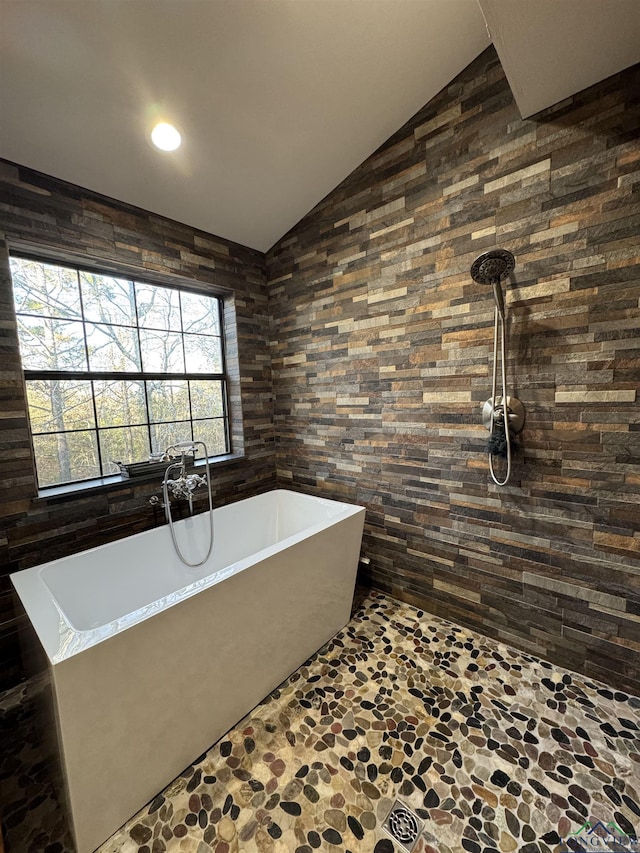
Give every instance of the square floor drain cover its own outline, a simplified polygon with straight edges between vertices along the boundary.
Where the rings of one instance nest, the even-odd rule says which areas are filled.
[[[399,800],[396,800],[382,826],[385,831],[409,853],[411,852],[422,830],[423,822],[415,815],[411,809]]]

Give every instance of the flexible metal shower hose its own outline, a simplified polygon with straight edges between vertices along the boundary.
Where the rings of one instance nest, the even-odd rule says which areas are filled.
[[[174,463],[166,468],[163,483],[163,494],[166,518],[168,522],[172,540],[176,553],[184,565],[194,568],[201,566],[207,561],[212,551],[214,538],[213,509],[211,488],[209,458],[207,448],[203,441],[192,441],[191,445],[198,445],[203,447],[206,469],[207,486],[209,499],[209,545],[205,556],[201,561],[193,563],[189,562],[184,556],[179,548],[175,534],[170,505],[170,501],[168,493],[168,474],[171,469],[175,467],[180,467],[184,469],[184,455],[181,462]]]
[[[511,473],[511,458],[512,454],[507,399],[506,362],[506,341],[505,318],[499,310],[496,303],[494,314],[494,336],[491,414],[490,418],[489,433],[491,438],[494,429],[497,383],[498,341],[498,328],[500,324],[500,353],[502,385],[502,402],[505,436],[507,448],[507,467],[505,476],[503,480],[499,480],[495,472],[493,464],[493,452],[489,449],[489,467],[491,476],[495,484],[502,487],[508,483]]]

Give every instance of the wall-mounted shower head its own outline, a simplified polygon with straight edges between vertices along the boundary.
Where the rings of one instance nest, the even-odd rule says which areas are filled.
[[[484,284],[489,284],[496,280],[499,281],[505,278],[515,268],[515,260],[513,254],[507,250],[497,249],[481,254],[473,263],[471,267],[471,276],[476,282]]]
[[[471,267],[471,276],[477,282],[483,284],[491,284],[493,289],[494,297],[500,315],[504,320],[505,314],[504,300],[500,283],[502,279],[506,278],[515,267],[515,260],[513,254],[507,250],[497,249],[481,254],[473,263]]]

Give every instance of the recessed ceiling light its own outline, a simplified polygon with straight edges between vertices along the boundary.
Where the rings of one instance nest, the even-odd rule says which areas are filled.
[[[180,132],[172,125],[166,122],[157,123],[151,132],[151,139],[154,145],[161,150],[166,151],[172,151],[177,149],[181,144],[182,138]]]

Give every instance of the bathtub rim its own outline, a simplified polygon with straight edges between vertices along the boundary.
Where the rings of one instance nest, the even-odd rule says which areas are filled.
[[[168,529],[165,525],[147,530],[21,570],[10,575],[15,594],[21,602],[51,666],[58,664],[123,632],[167,609],[173,607],[205,590],[218,584],[250,567],[260,560],[274,555],[317,533],[353,516],[365,513],[365,507],[290,489],[276,488],[215,508],[222,509],[252,501],[264,495],[287,494],[340,508],[332,517],[322,519],[298,532],[247,556],[125,615],[95,628],[79,629],[73,625],[42,576],[43,569],[61,564],[73,557],[89,556],[96,551],[125,540],[139,540]],[[183,519],[175,523],[177,527],[190,519]]]

